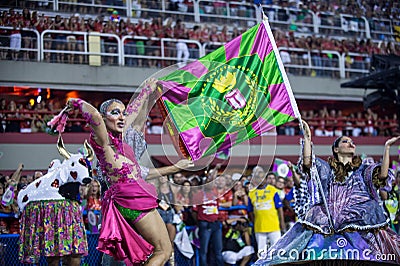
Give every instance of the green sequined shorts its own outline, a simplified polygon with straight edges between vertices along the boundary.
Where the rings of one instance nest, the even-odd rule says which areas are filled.
[[[115,205],[123,217],[128,220],[133,221],[134,223],[141,219],[141,218],[147,214],[147,212],[146,211],[134,210],[127,208],[124,207],[116,203],[115,204]]]

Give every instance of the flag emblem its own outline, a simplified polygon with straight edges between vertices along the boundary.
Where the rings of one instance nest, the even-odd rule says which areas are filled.
[[[226,150],[235,145],[260,135],[280,125],[300,117],[295,100],[271,32],[268,23],[264,22],[255,26],[211,53],[159,79],[162,86],[162,95],[158,101],[159,105],[166,120],[166,126],[176,145],[185,156],[194,160]]]

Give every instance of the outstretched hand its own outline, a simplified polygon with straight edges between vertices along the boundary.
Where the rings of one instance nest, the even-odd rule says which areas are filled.
[[[287,165],[289,169],[293,172],[295,171],[294,166],[291,161],[287,161]]]
[[[382,161],[381,165],[381,169],[379,177],[379,179],[384,180],[387,178],[389,169],[390,159],[390,148],[396,141],[400,139],[400,136],[396,136],[398,137],[393,137],[387,140],[385,144],[384,152]]]
[[[72,99],[69,99],[65,108],[62,109],[59,114],[53,117],[47,124],[47,125],[51,127],[51,131],[55,130],[59,132],[60,133],[64,132],[65,126],[66,126],[68,117],[68,113],[72,110],[73,110]]]
[[[291,163],[293,162],[289,161],[288,162],[287,164],[292,173],[293,180],[296,187],[299,187],[300,185],[300,181],[301,175],[296,171],[295,166]]]
[[[149,93],[153,93],[157,88],[157,86],[158,80],[155,78],[150,78],[145,81],[145,85],[144,88],[147,88],[149,91]]]
[[[73,98],[69,98],[66,104],[66,107],[61,111],[64,112],[68,113],[74,109],[74,105],[73,103],[78,99]]]
[[[179,161],[174,165],[178,168],[181,169],[187,169],[193,167],[194,167],[194,163],[192,161],[185,159],[183,159]]]
[[[398,137],[393,137],[387,140],[385,144],[386,147],[391,147],[396,141],[400,139],[400,136],[396,136]]]

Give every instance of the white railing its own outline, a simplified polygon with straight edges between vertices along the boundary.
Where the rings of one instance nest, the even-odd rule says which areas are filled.
[[[279,47],[280,54],[285,67],[289,69],[289,73],[291,72],[290,69],[294,69],[296,71],[301,71],[302,75],[323,76],[337,77],[344,78],[345,76],[344,63],[342,55],[338,51],[322,50],[311,50],[299,48],[283,47]]]
[[[315,22],[317,27],[315,33],[330,36],[357,37],[355,38],[370,38],[371,36],[369,24],[365,17],[358,17],[346,14],[340,14],[339,16],[333,13],[329,12],[317,12]]]
[[[194,5],[198,5],[199,15],[199,20],[195,22],[206,23],[216,23],[220,24],[222,23],[230,25],[236,27],[242,27],[247,28],[255,25],[261,18],[260,12],[256,12],[260,9],[256,5],[248,3],[242,2],[215,1],[205,0],[200,0],[198,1],[194,1]]]
[[[21,28],[21,47],[19,50],[23,53],[27,53],[29,59],[30,58],[29,53],[34,53],[35,55],[36,61],[40,61],[40,41],[39,43],[40,38],[39,33],[37,30],[25,28]],[[7,55],[15,51],[10,47],[10,43],[11,39],[10,34],[5,34],[5,35],[0,33],[0,48],[5,57],[9,56]],[[13,30],[13,27],[0,26],[0,30],[5,30],[9,33]],[[18,58],[18,60],[24,60],[25,55],[23,55],[22,58]],[[24,47],[25,43],[29,43],[29,47]],[[2,59],[8,59],[6,58],[1,58]]]
[[[388,19],[374,18],[372,18],[371,23],[372,24],[370,28],[371,28],[370,32],[373,39],[380,40],[390,39],[394,34],[394,28],[393,28],[396,22]]]
[[[189,62],[197,59],[225,44],[220,42],[209,42],[201,44],[200,42],[193,40],[187,40],[168,38],[149,38],[141,36],[125,36],[121,39],[118,35],[94,32],[81,32],[46,30],[40,34],[36,31],[32,30],[36,36],[37,48],[21,48],[21,51],[29,51],[34,52],[38,55],[36,61],[53,62],[59,62],[55,59],[59,56],[71,56],[76,58],[71,61],[65,60],[58,63],[68,63],[89,64],[89,57],[98,57],[99,62],[97,65],[111,64],[110,65],[146,66],[140,63],[146,60],[147,66],[156,67],[164,67],[181,61],[185,61],[177,57],[177,51],[176,44],[180,42],[184,43],[188,46],[189,56],[186,61]],[[345,78],[349,78],[349,73],[357,75],[369,73],[369,67],[370,57],[368,54],[352,53],[339,53],[338,51],[322,50],[311,50],[299,48],[283,47],[279,47],[283,63],[289,69],[289,73],[293,70],[294,74],[317,76],[325,76]],[[72,40],[66,41],[73,36],[74,43],[81,46],[75,46],[73,50],[68,48],[68,43]],[[6,51],[10,50],[9,44],[5,46],[0,42],[0,51]],[[95,42],[99,43],[96,49],[90,48]],[[12,30],[8,27],[0,27],[0,29]],[[1,36],[3,40],[9,38],[9,36]],[[91,40],[90,37],[97,37],[97,40]],[[76,57],[80,57],[81,61],[77,60]],[[59,39],[60,35],[65,37]],[[52,38],[47,37],[52,34]]]
[[[352,73],[356,73],[367,74],[371,71],[369,70],[370,66],[369,64],[370,60],[370,56],[371,55],[358,53],[348,52],[347,54],[343,53],[342,56],[342,61],[345,62],[344,69],[347,72]]]
[[[47,57],[44,55],[56,54],[56,56],[63,55],[65,54],[75,56],[73,55],[91,56],[95,55],[104,57],[105,56],[118,59],[116,64],[120,65],[122,64],[121,41],[118,35],[112,34],[93,32],[64,31],[56,30],[46,30],[41,33],[41,47],[44,47],[41,51],[41,60],[43,60]],[[54,46],[61,45],[61,47],[66,47],[62,45],[68,45],[68,36],[75,36],[75,41],[80,45],[82,41],[76,40],[76,37],[83,36],[83,41],[82,50],[53,49]],[[89,43],[88,36],[99,36],[101,40],[101,51],[89,51]],[[57,35],[50,40],[45,37],[48,34]],[[60,34],[67,35],[65,39],[56,39]],[[116,45],[112,41],[110,42],[110,38],[116,41]],[[48,42],[52,42],[50,46]]]
[[[192,61],[197,59],[205,55],[204,50],[200,42],[193,40],[186,40],[170,38],[157,38],[155,37],[149,38],[141,36],[130,36],[128,35],[123,37],[121,42],[122,44],[121,50],[122,52],[122,65],[128,65],[130,66],[138,64],[135,60],[141,59],[158,60],[167,61],[178,62],[179,58],[177,58],[176,53],[177,50],[176,45],[179,41],[185,43],[188,47],[189,54],[188,61]],[[153,42],[159,43],[159,45],[146,45],[146,49],[150,50],[152,52],[148,53],[144,51],[139,52],[139,49],[144,49],[145,42],[150,42],[155,43]],[[191,47],[191,43],[197,47],[195,48]],[[144,42],[139,44],[138,42]]]
[[[316,25],[316,17],[315,13],[310,10],[305,11],[297,8],[287,7],[282,7],[275,5],[263,5],[263,9],[269,20],[269,22],[273,28],[275,27],[286,30],[289,30],[302,33],[308,33],[310,34],[318,32],[318,28]]]
[[[205,42],[207,43],[203,43],[202,47],[205,52],[205,54],[207,54],[211,52],[216,49],[216,48],[221,46],[225,44],[226,43],[220,42]]]
[[[107,14],[106,18],[111,15],[112,11],[118,11],[120,17],[136,19],[146,19],[158,17],[180,19],[188,23],[210,23],[225,24],[231,27],[239,27],[248,28],[262,19],[259,6],[241,1],[236,2],[216,0],[200,0],[186,1],[174,4],[173,1],[165,0],[156,1],[152,0],[129,1],[119,0],[79,0],[75,1],[61,0],[26,0],[26,6],[34,6],[39,10],[62,12],[69,14],[78,13],[82,15],[89,15]],[[272,26],[284,30],[290,30],[297,33],[316,34],[343,37],[371,38],[375,40],[395,41],[394,25],[398,25],[398,21],[388,19],[374,18],[369,19],[365,17],[348,14],[337,14],[330,12],[321,12],[315,13],[310,10],[305,10],[294,7],[282,7],[275,5],[262,5],[264,12],[269,18]]]

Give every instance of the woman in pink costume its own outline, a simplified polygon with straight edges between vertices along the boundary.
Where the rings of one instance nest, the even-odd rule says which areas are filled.
[[[142,178],[141,170],[131,146],[122,141],[122,135],[126,122],[126,118],[129,114],[129,120],[135,120],[143,106],[147,101],[148,97],[156,88],[156,81],[148,82],[137,98],[126,109],[121,101],[114,99],[109,100],[102,104],[99,112],[95,107],[80,99],[69,99],[65,113],[78,108],[92,129],[91,133],[90,142],[97,156],[103,176],[106,177],[109,188],[106,192],[102,204],[102,225],[98,245],[98,250],[113,257],[117,260],[122,260],[128,265],[135,265],[145,262],[149,265],[164,265],[171,256],[172,248],[165,225],[157,211],[157,195],[155,187],[145,182]],[[60,124],[67,119],[60,113]]]

